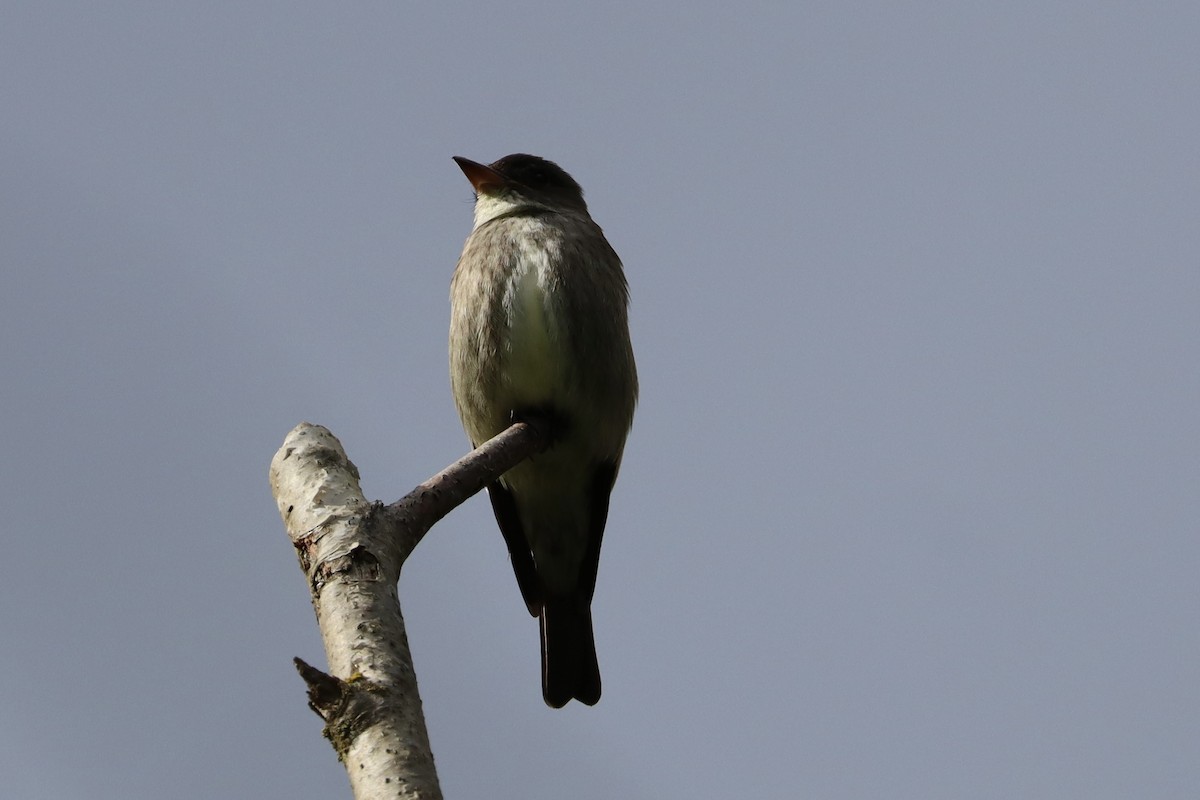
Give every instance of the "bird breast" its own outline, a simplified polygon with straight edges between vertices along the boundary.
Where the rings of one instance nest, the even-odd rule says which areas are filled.
[[[519,252],[514,268],[508,275],[502,301],[509,334],[502,357],[506,365],[501,374],[513,404],[539,404],[555,399],[562,389],[565,376],[564,334],[561,330],[552,292],[556,275],[552,265],[559,256],[558,243],[553,238],[536,241],[524,236],[516,236],[516,242]]]

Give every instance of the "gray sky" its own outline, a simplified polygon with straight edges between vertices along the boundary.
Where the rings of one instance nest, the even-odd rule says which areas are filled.
[[[367,496],[392,501],[466,450],[446,378],[447,282],[471,222],[471,190],[450,156],[487,161],[520,150],[556,159],[584,185],[593,214],[626,262],[643,396],[613,501],[594,608],[605,696],[597,708],[546,709],[540,698],[536,623],[526,615],[486,500],[475,498],[437,527],[406,567],[400,588],[441,779],[448,797],[1195,798],[1200,781],[1200,313],[1200,7],[1193,3],[643,4],[640,11],[604,4],[56,3],[9,2],[0,18],[0,397],[7,457],[0,461],[6,575],[0,583],[0,793],[14,798],[346,797],[349,791],[289,659],[325,663],[306,590],[267,488],[267,464],[289,429],[301,419],[330,426],[361,470]]]

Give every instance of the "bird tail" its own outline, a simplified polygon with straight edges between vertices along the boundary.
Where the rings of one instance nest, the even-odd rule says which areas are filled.
[[[590,607],[586,601],[576,596],[547,596],[541,610],[540,619],[543,696],[550,707],[559,708],[574,698],[587,705],[596,705],[602,692],[594,640]]]

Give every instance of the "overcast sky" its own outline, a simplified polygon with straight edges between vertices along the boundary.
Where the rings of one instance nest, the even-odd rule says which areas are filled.
[[[290,659],[325,664],[305,584],[267,488],[267,464],[289,430],[302,419],[330,427],[361,471],[367,497],[392,501],[466,451],[445,374],[449,276],[471,223],[472,191],[450,156],[489,161],[518,150],[555,159],[584,186],[592,212],[627,265],[642,398],[613,501],[593,609],[605,697],[596,708],[547,709],[539,693],[537,626],[525,611],[487,501],[475,497],[434,529],[404,569],[400,590],[439,772],[447,798],[1196,798],[1200,776],[1200,11],[1197,3],[740,3],[548,4],[9,2],[0,13],[0,392],[4,575],[0,588],[0,791],[10,798],[346,798],[350,792]]]

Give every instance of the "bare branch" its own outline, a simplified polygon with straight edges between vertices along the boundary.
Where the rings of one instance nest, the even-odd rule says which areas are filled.
[[[516,424],[388,506],[368,503],[362,495],[358,472],[331,431],[304,422],[291,431],[271,462],[270,479],[274,496],[309,583],[331,673],[326,674],[297,659],[297,667],[308,686],[310,705],[326,722],[324,732],[345,764],[356,800],[380,798],[441,798],[397,593],[397,582],[402,564],[428,530],[448,512],[522,460],[546,448],[550,438],[528,422]]]
[[[374,509],[379,523],[392,528],[399,541],[402,560],[406,558],[433,525],[456,507],[523,460],[545,449],[549,443],[549,436],[531,422],[518,422],[418,486],[400,500],[388,506]]]

